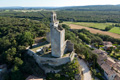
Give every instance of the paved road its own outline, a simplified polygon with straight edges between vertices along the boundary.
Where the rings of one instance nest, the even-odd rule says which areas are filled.
[[[87,65],[84,61],[84,60],[78,58],[79,63],[82,68],[83,73],[84,77],[84,80],[92,80],[92,78],[90,72],[90,71]]]

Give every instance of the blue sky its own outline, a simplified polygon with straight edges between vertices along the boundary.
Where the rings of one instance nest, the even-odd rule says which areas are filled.
[[[77,6],[92,5],[101,5],[112,4],[113,5],[120,4],[120,0],[0,0],[0,7],[10,7],[15,6],[30,7],[54,7],[69,6]]]

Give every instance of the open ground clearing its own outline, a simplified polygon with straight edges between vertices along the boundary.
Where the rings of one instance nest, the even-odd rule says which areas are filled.
[[[71,24],[82,25],[80,26],[90,27],[103,30],[108,26],[112,25],[113,24],[115,23],[99,23],[87,22],[65,22],[63,23]]]
[[[73,29],[83,29],[83,28],[88,30],[92,33],[96,34],[97,33],[101,34],[108,35],[115,38],[120,38],[120,35],[115,33],[103,31],[91,28],[83,26],[73,24],[69,24],[70,28]]]

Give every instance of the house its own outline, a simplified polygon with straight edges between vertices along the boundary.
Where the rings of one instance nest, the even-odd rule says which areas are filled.
[[[110,66],[105,63],[104,62],[101,66],[100,64],[101,67],[104,71],[104,76],[109,80],[114,80],[114,79],[116,75],[116,73],[112,70]]]
[[[99,65],[104,71],[104,76],[109,80],[120,80],[120,64],[119,63],[114,61],[112,58],[108,57],[106,53],[104,51],[97,49],[95,50],[94,50],[91,52],[98,54],[97,62]]]
[[[43,78],[39,78],[35,76],[31,75],[29,76],[24,80],[43,80]]]
[[[115,62],[111,60],[107,57],[103,55],[100,55],[100,56],[97,61],[99,65],[104,71],[104,76],[109,80],[114,80],[114,79],[116,75],[116,74],[112,67],[115,63]]]
[[[103,41],[103,43],[104,47],[106,45],[112,45],[112,42],[107,41]]]
[[[114,79],[115,80],[120,80],[120,74],[117,74]]]
[[[96,49],[92,51],[94,53],[99,55],[100,54],[108,54],[104,51],[99,49]]]
[[[119,73],[120,73],[120,64],[119,63],[115,63],[113,66],[114,69]]]
[[[113,46],[112,42],[107,41],[103,41],[103,43],[104,47],[102,47],[106,50],[110,50],[112,48],[110,47],[116,48],[116,46]]]
[[[105,45],[104,48],[106,50],[110,50],[112,48],[110,47],[116,48],[116,46],[110,45]]]

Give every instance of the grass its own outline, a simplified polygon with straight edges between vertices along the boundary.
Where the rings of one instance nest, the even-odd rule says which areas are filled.
[[[117,33],[115,34],[120,34],[120,28],[119,27],[115,27],[113,28],[108,32]]]
[[[99,23],[87,22],[65,22],[63,23],[70,24],[74,24],[83,26],[88,27],[96,28],[97,29],[104,30],[106,27],[107,26],[114,24],[115,23]]]

